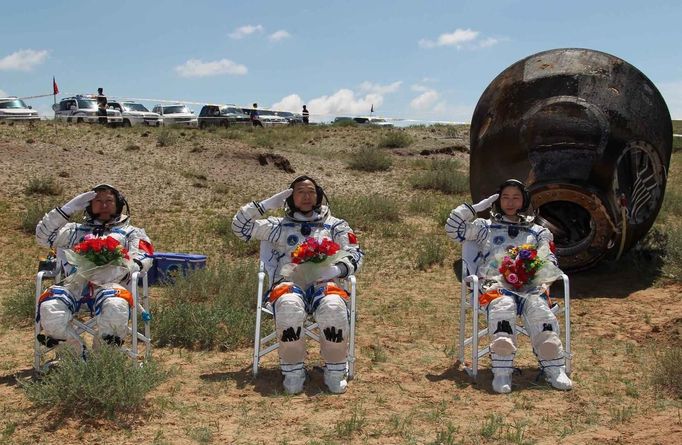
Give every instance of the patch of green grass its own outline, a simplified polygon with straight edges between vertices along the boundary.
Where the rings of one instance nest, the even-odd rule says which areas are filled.
[[[335,431],[337,436],[342,439],[351,439],[354,433],[361,431],[366,424],[366,416],[364,411],[360,405],[356,405],[352,410],[351,416],[347,419],[338,421],[335,426]]]
[[[35,311],[35,288],[31,282],[19,287],[7,298],[2,300],[2,318],[8,322],[16,325],[25,326],[30,325],[34,319]]]
[[[456,194],[468,192],[469,187],[469,180],[466,174],[461,171],[461,163],[454,159],[448,159],[444,160],[438,159],[433,159],[426,170],[414,174],[410,179],[411,185],[415,188],[420,189],[437,190],[447,194]]]
[[[152,361],[148,361],[142,366],[132,366],[130,358],[120,349],[107,346],[103,346],[90,354],[86,363],[77,354],[64,350],[58,367],[50,372],[42,379],[22,384],[27,396],[33,404],[65,414],[88,418],[97,418],[101,417],[114,418],[120,415],[127,415],[141,409],[144,403],[145,394],[165,380],[166,374]]]
[[[38,223],[46,213],[58,206],[60,204],[59,200],[52,198],[43,198],[29,201],[26,204],[26,212],[22,214],[22,217],[20,223],[20,227],[23,232],[29,234],[35,234],[36,227]]]
[[[218,218],[214,223],[213,227],[215,231],[221,238],[228,252],[235,257],[254,257],[259,253],[260,245],[258,241],[254,239],[246,242],[235,236],[232,230],[232,222],[230,219],[222,218]]]
[[[49,177],[47,178],[30,178],[27,185],[24,190],[25,195],[32,195],[55,196],[61,195],[63,192],[63,187],[55,182],[54,178]]]
[[[407,147],[412,144],[413,141],[411,136],[403,130],[394,130],[385,135],[381,138],[377,144],[379,148],[403,148]]]
[[[459,432],[459,427],[454,426],[451,422],[448,422],[445,428],[438,430],[436,434],[436,439],[428,444],[431,445],[455,445],[463,443],[462,441],[457,441],[456,437]]]
[[[679,400],[682,396],[682,369],[680,365],[682,362],[682,346],[676,345],[658,353],[655,359],[650,378],[653,385],[670,396]]]
[[[330,202],[330,205],[333,215],[339,218],[345,219],[354,230],[371,230],[384,223],[396,222],[400,221],[400,207],[398,203],[394,198],[385,195],[373,194],[354,197],[339,197]]]
[[[350,169],[361,171],[372,172],[389,170],[392,165],[391,157],[382,150],[371,147],[365,147],[352,154],[348,164]]]
[[[175,145],[178,141],[179,137],[177,132],[172,129],[164,127],[158,131],[157,136],[157,140],[158,146],[163,147],[167,147]]]
[[[254,311],[257,282],[256,268],[254,262],[241,261],[232,263],[221,262],[210,268],[196,270],[185,277],[179,277],[174,284],[164,289],[165,296],[152,311],[154,315],[154,340],[158,346],[178,346],[193,349],[207,350],[217,348],[221,350],[231,350],[239,346],[245,346],[251,342],[255,320]]]
[[[420,239],[417,246],[417,254],[415,266],[418,269],[423,271],[436,264],[442,266],[447,253],[446,245],[446,241],[432,235]]]

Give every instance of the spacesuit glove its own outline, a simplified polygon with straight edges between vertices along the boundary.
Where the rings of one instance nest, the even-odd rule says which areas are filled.
[[[94,199],[97,194],[96,192],[92,190],[81,194],[75,197],[61,207],[61,209],[65,214],[70,216],[77,212],[82,211],[86,208],[92,199]]]
[[[336,265],[332,265],[327,267],[322,270],[317,281],[318,282],[325,282],[330,281],[337,277],[341,275],[342,271],[340,267]]]
[[[265,210],[272,210],[282,208],[287,198],[293,193],[293,189],[289,188],[274,195],[260,202],[261,207]]]
[[[476,212],[480,212],[487,209],[491,207],[494,202],[498,199],[499,195],[500,194],[496,193],[487,198],[486,198],[475,204],[471,206]]]

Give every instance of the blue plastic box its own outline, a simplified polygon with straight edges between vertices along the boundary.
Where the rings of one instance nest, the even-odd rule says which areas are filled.
[[[181,274],[185,276],[189,270],[204,269],[206,265],[206,255],[198,254],[192,254],[165,252],[155,252],[153,256],[154,261],[153,265],[148,274],[148,281],[150,285],[159,283],[164,284],[173,282],[173,277]]]

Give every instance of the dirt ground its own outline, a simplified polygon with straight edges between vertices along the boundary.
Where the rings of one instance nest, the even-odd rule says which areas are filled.
[[[521,339],[511,395],[493,394],[488,359],[483,359],[479,379],[474,383],[456,362],[459,286],[450,266],[457,256],[454,246],[436,226],[426,229],[451,249],[444,264],[424,271],[404,267],[402,262],[388,264],[377,253],[396,245],[375,234],[358,235],[369,260],[359,276],[356,375],[343,396],[325,392],[317,349],[309,343],[309,380],[303,395],[284,396],[275,355],[267,356],[257,379],[251,373],[251,348],[225,352],[156,348],[152,355],[163,367],[174,370],[170,378],[149,394],[143,411],[114,420],[95,420],[61,416],[33,406],[17,382],[32,378],[32,325],[0,327],[0,443],[35,444],[173,444],[218,443],[263,444],[401,443],[682,444],[682,403],[659,392],[649,383],[656,353],[682,341],[682,285],[639,275],[631,268],[603,267],[571,276],[572,310],[573,391],[559,393],[537,379],[537,365],[527,340]],[[395,164],[388,172],[366,173],[346,169],[345,158],[355,150],[376,140],[376,132],[362,128],[321,128],[295,135],[271,133],[272,147],[261,148],[244,139],[195,130],[177,130],[179,141],[168,148],[157,145],[157,130],[39,125],[0,125],[0,298],[8,298],[17,288],[32,281],[37,258],[44,253],[29,234],[21,230],[21,220],[32,197],[24,193],[30,178],[54,178],[64,191],[56,200],[70,197],[100,182],[113,182],[128,195],[135,224],[146,228],[158,250],[210,249],[211,239],[178,230],[211,215],[230,219],[239,206],[253,199],[262,199],[284,188],[295,175],[258,162],[257,154],[267,152],[286,156],[298,174],[315,174],[331,196],[377,193],[404,199],[421,195],[406,183],[422,150],[467,144],[467,133],[454,135],[423,128],[411,129],[413,144],[392,155]],[[455,150],[451,156],[466,160],[466,153]],[[453,208],[461,197],[452,197]]]

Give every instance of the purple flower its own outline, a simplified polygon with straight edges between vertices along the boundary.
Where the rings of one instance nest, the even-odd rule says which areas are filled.
[[[521,250],[519,253],[519,257],[524,260],[526,260],[531,259],[532,253],[530,250]]]

